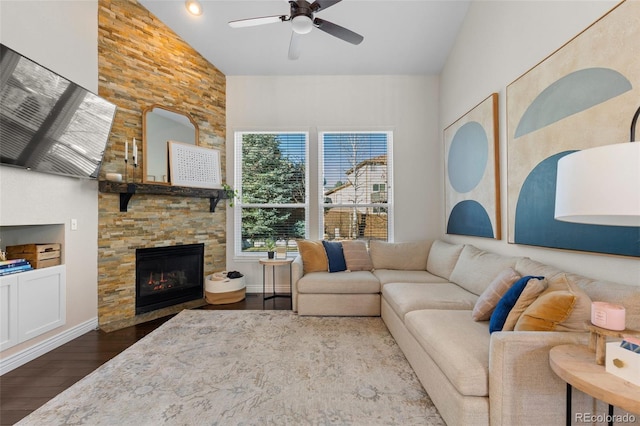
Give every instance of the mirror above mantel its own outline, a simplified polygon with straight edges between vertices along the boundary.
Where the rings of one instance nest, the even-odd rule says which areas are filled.
[[[143,110],[143,183],[163,184],[170,185],[168,153],[168,141],[177,141],[197,146],[199,142],[199,130],[197,124],[189,114],[170,107],[159,105],[153,105]]]

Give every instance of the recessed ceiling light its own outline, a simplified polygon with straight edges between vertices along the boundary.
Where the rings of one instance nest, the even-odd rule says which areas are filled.
[[[194,15],[195,16],[200,16],[202,13],[202,7],[198,0],[185,0],[185,5],[190,14]]]

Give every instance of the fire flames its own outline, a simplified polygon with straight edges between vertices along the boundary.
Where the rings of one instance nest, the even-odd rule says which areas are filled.
[[[146,283],[149,290],[153,291],[157,291],[164,290],[184,285],[187,281],[186,273],[183,271],[173,271],[166,274],[163,270],[159,272],[151,272],[148,279]]]

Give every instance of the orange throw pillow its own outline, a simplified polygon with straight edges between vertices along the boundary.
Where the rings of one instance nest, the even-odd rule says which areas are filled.
[[[541,294],[522,314],[515,325],[515,331],[552,331],[556,330],[557,325],[566,320],[572,312],[577,298],[575,295],[568,291],[559,290]]]
[[[321,241],[301,240],[297,242],[298,250],[303,262],[303,273],[306,274],[312,272],[324,272],[328,271],[328,260],[325,249]]]
[[[566,274],[562,273],[548,280],[548,288],[522,313],[515,326],[515,331],[585,331],[585,325],[590,318],[591,299],[578,285],[569,279]]]

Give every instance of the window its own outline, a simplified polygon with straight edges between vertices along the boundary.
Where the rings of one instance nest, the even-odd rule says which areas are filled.
[[[264,247],[268,240],[273,240],[278,245],[286,245],[292,252],[297,249],[294,239],[305,238],[308,220],[307,183],[307,148],[308,134],[302,133],[237,132],[235,136],[235,186],[238,193],[238,200],[234,207],[235,221],[235,255],[243,255],[266,251]]]
[[[391,182],[391,132],[328,132],[320,134],[320,171],[322,175],[321,184],[321,220],[325,240],[344,239],[388,240],[391,236],[390,229],[392,206],[390,194]]]

